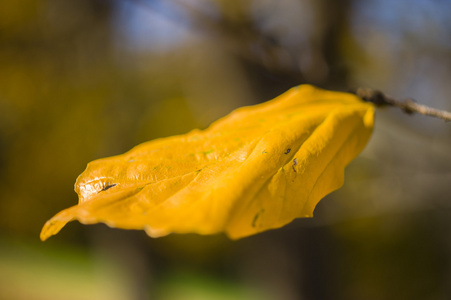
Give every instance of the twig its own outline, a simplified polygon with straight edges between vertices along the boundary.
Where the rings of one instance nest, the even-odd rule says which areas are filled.
[[[451,112],[440,110],[416,103],[413,99],[408,98],[403,100],[398,100],[379,91],[366,88],[359,88],[352,92],[364,100],[368,102],[372,102],[377,106],[383,106],[388,105],[398,107],[402,109],[405,112],[409,114],[417,113],[442,119],[447,122],[451,121]]]

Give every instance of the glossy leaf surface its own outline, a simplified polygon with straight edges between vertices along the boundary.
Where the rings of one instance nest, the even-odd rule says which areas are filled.
[[[170,233],[187,233],[212,234],[224,232],[233,239],[239,238],[284,225],[299,217],[311,217],[316,204],[327,194],[337,189],[343,184],[344,168],[365,146],[371,134],[374,121],[374,107],[351,94],[321,90],[309,85],[300,85],[272,100],[262,104],[238,109],[227,116],[215,122],[204,131],[194,130],[184,135],[159,139],[141,144],[124,154],[91,162],[77,180],[75,189],[79,196],[79,204],[60,212],[46,223],[41,233],[42,241],[58,232],[68,221],[77,220],[87,225],[102,222],[112,227],[128,229],[143,229],[152,237],[164,236]]]

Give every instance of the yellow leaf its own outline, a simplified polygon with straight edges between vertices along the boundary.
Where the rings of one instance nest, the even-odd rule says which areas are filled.
[[[321,90],[309,85],[302,85],[291,89],[273,100],[259,105],[240,108],[214,123],[204,131],[194,130],[184,135],[159,139],[141,144],[124,154],[91,162],[77,180],[75,189],[79,196],[79,204],[62,211],[47,222],[41,232],[42,241],[57,233],[68,222],[76,219],[85,224],[102,222],[112,227],[128,229],[144,229],[152,238],[173,233],[187,233],[212,234],[223,232],[235,239],[282,226],[299,217],[311,217],[318,200],[343,185],[344,168],[365,146],[371,134],[374,121],[374,109],[372,104],[366,103],[352,94]]]

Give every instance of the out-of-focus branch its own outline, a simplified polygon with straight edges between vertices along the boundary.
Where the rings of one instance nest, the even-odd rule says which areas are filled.
[[[383,106],[388,105],[398,107],[400,108],[408,114],[417,113],[438,118],[442,119],[447,122],[451,121],[451,112],[440,110],[416,103],[413,99],[398,100],[379,91],[366,88],[359,88],[352,92],[367,102],[371,102],[378,106]]]
[[[254,64],[263,66],[276,73],[287,75],[292,78],[297,82],[303,82],[304,80],[300,70],[296,67],[295,59],[278,44],[276,40],[268,36],[262,34],[251,21],[245,18],[241,22],[237,24],[221,16],[212,16],[190,4],[183,1],[175,0],[170,1],[158,0],[149,1],[141,0],[125,0],[140,6],[154,12],[173,23],[186,28],[192,28],[194,32],[208,35],[213,38],[222,45],[230,52],[247,61]],[[293,67],[290,69],[280,63],[277,58],[281,56],[290,59]],[[181,12],[185,13],[189,15],[189,21],[179,16]],[[172,11],[168,11],[166,8],[170,7]],[[161,1],[165,5],[159,5]]]

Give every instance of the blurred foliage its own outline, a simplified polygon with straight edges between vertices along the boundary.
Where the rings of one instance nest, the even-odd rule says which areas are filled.
[[[36,244],[42,224],[58,210],[77,203],[72,184],[90,160],[121,153],[141,142],[162,136],[183,133],[195,127],[203,127],[237,107],[267,100],[300,83],[312,83],[325,88],[344,90],[358,86],[377,88],[396,97],[413,97],[420,102],[434,107],[451,110],[449,77],[451,70],[451,5],[450,1],[264,0],[233,1],[219,0],[68,0],[22,0],[3,3],[0,9],[0,237],[0,299],[71,299],[69,295],[86,292],[77,299],[99,299],[99,294],[109,295],[90,274],[91,262],[100,269],[96,278],[118,288],[117,299],[146,299],[158,292],[159,299],[177,298],[161,291],[163,287],[188,286],[200,290],[211,283],[195,284],[179,274],[193,274],[194,282],[208,277],[222,287],[213,289],[220,299],[252,291],[263,293],[270,299],[395,299],[402,298],[445,299],[450,297],[449,281],[451,253],[449,211],[451,190],[450,125],[424,116],[408,116],[396,110],[379,110],[374,136],[364,153],[347,170],[344,188],[321,202],[312,220],[300,220],[287,227],[233,243],[222,237],[176,236],[153,240],[141,234],[92,226],[69,225],[59,236],[43,244]],[[204,292],[214,300],[211,289]],[[120,274],[120,281],[108,275]],[[33,294],[25,293],[28,288],[37,291]],[[56,284],[55,278],[65,282]]]

